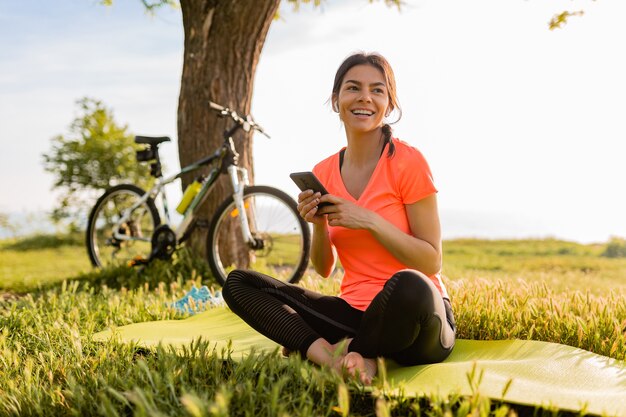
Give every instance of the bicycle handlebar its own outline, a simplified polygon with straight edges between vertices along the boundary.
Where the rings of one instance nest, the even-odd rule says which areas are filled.
[[[270,137],[263,129],[259,124],[254,121],[251,115],[248,115],[244,117],[240,116],[237,112],[226,107],[220,105],[211,101],[209,101],[210,108],[218,112],[220,117],[230,117],[234,122],[238,123],[245,132],[250,132],[251,129],[254,129],[268,138]]]

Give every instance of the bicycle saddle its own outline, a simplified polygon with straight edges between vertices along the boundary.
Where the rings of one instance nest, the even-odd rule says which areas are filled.
[[[163,142],[171,141],[170,140],[170,138],[166,136],[159,137],[139,136],[135,136],[135,143],[140,144],[147,144],[153,146],[155,146]]]

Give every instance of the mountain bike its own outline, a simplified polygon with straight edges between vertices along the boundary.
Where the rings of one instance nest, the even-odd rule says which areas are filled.
[[[226,107],[210,102],[210,107],[220,117],[230,119],[234,124],[223,132],[223,144],[214,153],[183,168],[177,173],[164,179],[158,149],[160,144],[170,141],[169,137],[135,136],[135,142],[147,146],[137,152],[137,162],[150,162],[150,173],[155,179],[155,185],[147,192],[133,184],[122,184],[111,187],[99,198],[90,213],[86,233],[86,243],[90,260],[94,266],[101,267],[114,264],[145,265],[156,259],[170,259],[176,248],[189,237],[193,229],[201,223],[208,228],[206,244],[206,259],[216,280],[222,285],[231,269],[252,269],[268,273],[284,281],[295,283],[300,279],[307,267],[310,247],[310,228],[298,213],[296,201],[279,189],[268,186],[249,185],[248,171],[238,165],[238,157],[232,136],[240,130],[247,132],[254,130],[270,138],[250,115],[243,117]],[[172,229],[164,187],[186,174],[203,167],[209,167],[208,175],[200,175],[186,189],[177,210],[184,216],[178,227]],[[217,180],[223,173],[229,176],[233,191],[217,208],[208,222],[199,218],[199,208],[210,194]],[[156,201],[162,202],[162,211],[157,210]],[[161,222],[161,212],[166,220]]]

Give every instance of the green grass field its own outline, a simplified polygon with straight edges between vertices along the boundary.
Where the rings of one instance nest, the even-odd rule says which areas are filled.
[[[0,242],[0,415],[202,416],[244,415],[249,416],[339,416],[349,414],[359,416],[413,415],[418,416],[498,416],[573,415],[555,410],[536,410],[490,400],[477,394],[470,398],[387,398],[378,390],[368,394],[357,385],[296,358],[284,359],[278,354],[257,356],[238,362],[211,350],[207,343],[197,343],[181,354],[162,348],[154,352],[114,343],[102,344],[92,342],[92,334],[110,326],[177,317],[165,304],[178,298],[194,284],[214,285],[205,265],[181,250],[172,263],[157,262],[142,272],[121,268],[94,272],[90,267],[80,236],[68,237],[41,236]],[[563,343],[622,360],[626,359],[626,257],[602,257],[607,245],[583,245],[553,240],[490,241],[478,240],[444,241],[444,274],[455,311],[460,339],[531,339]],[[301,285],[330,294],[338,290],[338,276],[324,281],[308,273]]]

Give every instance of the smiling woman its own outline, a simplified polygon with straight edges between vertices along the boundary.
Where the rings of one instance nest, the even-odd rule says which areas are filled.
[[[254,271],[234,270],[228,277],[222,293],[230,308],[253,328],[284,346],[286,353],[296,351],[314,363],[350,374],[369,385],[377,372],[377,357],[391,358],[404,365],[440,362],[450,354],[454,345],[456,328],[448,294],[440,278],[441,264],[441,235],[435,188],[428,164],[419,151],[393,136],[386,120],[395,109],[400,114],[393,71],[385,58],[377,54],[356,53],[343,61],[336,74],[331,97],[333,109],[338,113],[344,127],[347,146],[316,165],[314,171],[329,194],[305,190],[298,197],[300,215],[314,226],[311,260],[318,274],[328,278],[334,268],[338,256],[345,271],[339,296],[326,296],[285,283]]]

